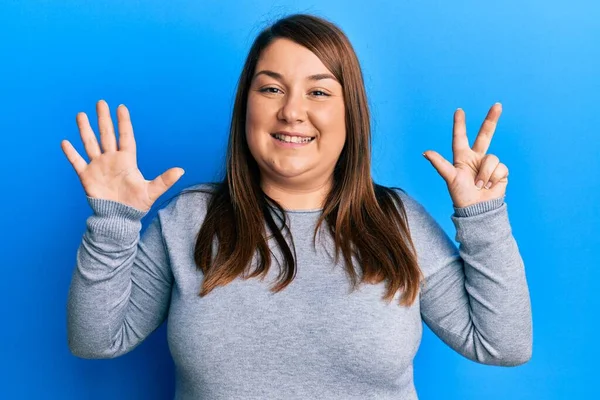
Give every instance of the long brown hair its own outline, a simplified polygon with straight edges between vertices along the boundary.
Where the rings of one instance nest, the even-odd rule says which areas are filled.
[[[332,23],[317,16],[295,14],[279,20],[259,34],[251,47],[239,79],[230,128],[226,165],[226,176],[210,190],[211,195],[207,208],[207,213],[198,234],[194,253],[195,263],[204,276],[199,295],[205,296],[218,286],[226,285],[241,275],[246,279],[266,275],[271,265],[271,252],[267,243],[267,228],[279,247],[284,259],[279,281],[271,290],[278,293],[292,282],[296,268],[295,251],[292,238],[290,248],[283,235],[283,231],[289,232],[283,207],[263,192],[260,185],[260,173],[258,165],[250,153],[245,134],[245,120],[248,94],[255,68],[262,51],[277,38],[287,38],[311,50],[334,75],[342,85],[346,112],[345,118],[347,139],[333,173],[333,185],[327,197],[315,231],[315,240],[320,226],[325,222],[335,244],[335,259],[337,263],[341,251],[353,288],[361,282],[376,283],[386,280],[387,291],[383,299],[390,302],[398,290],[404,291],[399,304],[410,305],[416,300],[422,275],[417,262],[415,249],[410,236],[406,212],[400,197],[394,190],[374,183],[371,176],[371,140],[370,117],[361,69],[356,54],[344,33]],[[362,269],[362,278],[360,282],[352,263],[353,256]],[[247,276],[247,270],[255,254],[258,261],[255,269]],[[213,241],[217,239],[216,255],[213,254]]]

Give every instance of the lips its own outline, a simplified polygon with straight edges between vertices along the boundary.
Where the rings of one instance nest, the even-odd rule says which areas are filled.
[[[304,146],[309,144],[315,140],[316,136],[313,136],[298,132],[283,131],[279,131],[271,134],[276,143],[285,147],[299,147]]]
[[[314,136],[303,135],[301,136],[295,135],[291,136],[287,134],[277,133],[272,133],[271,136],[275,142],[277,146],[288,148],[293,148],[302,147],[306,146],[315,141],[316,137]]]
[[[272,134],[273,139],[277,141],[278,142],[288,144],[307,144],[313,142],[315,138],[307,137],[302,138],[300,137],[295,137],[285,136],[277,134],[273,135]]]
[[[287,136],[292,136],[304,138],[314,138],[315,136],[302,133],[298,132],[282,131],[278,131],[271,134],[272,136],[277,134]]]

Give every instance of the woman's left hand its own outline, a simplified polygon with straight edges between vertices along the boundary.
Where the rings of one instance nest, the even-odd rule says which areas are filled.
[[[508,168],[494,155],[486,153],[489,147],[499,118],[502,111],[501,103],[496,103],[490,109],[482,125],[472,148],[470,148],[466,132],[465,115],[462,109],[457,109],[454,114],[453,137],[452,147],[453,151],[453,165],[435,151],[427,151],[423,154],[429,161],[446,182],[448,188],[455,207],[460,208],[504,196],[508,182]]]

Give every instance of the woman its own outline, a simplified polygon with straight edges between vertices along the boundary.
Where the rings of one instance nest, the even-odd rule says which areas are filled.
[[[495,155],[486,154],[501,110],[499,103],[492,107],[472,148],[468,147],[463,110],[455,111],[452,164],[431,150],[424,154],[447,183],[453,203],[459,250],[420,204],[404,192],[374,184],[370,172],[370,121],[362,75],[357,57],[343,32],[331,23],[315,16],[291,15],[263,31],[254,42],[241,74],[232,117],[226,175],[218,185],[194,185],[160,211],[140,239],[141,220],[157,199],[182,176],[183,170],[176,167],[147,182],[137,168],[135,143],[129,113],[124,105],[117,108],[119,136],[118,147],[107,103],[98,101],[97,110],[102,151],[83,112],[76,117],[90,164],[65,140],[61,146],[80,178],[93,211],[79,249],[68,300],[68,336],[71,352],[83,358],[113,358],[132,350],[168,317],[168,340],[177,371],[176,398],[229,399],[239,398],[416,399],[412,362],[421,341],[422,320],[448,345],[468,359],[491,365],[520,365],[531,357],[532,335],[530,303],[523,263],[511,232],[504,200],[508,171]]]

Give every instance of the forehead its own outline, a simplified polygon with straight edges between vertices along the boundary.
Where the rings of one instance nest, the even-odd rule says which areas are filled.
[[[292,77],[304,78],[309,75],[320,73],[331,73],[316,55],[304,46],[285,38],[278,38],[265,48],[261,54],[257,63],[256,72],[265,69],[272,70],[281,74],[285,77],[291,78]]]

